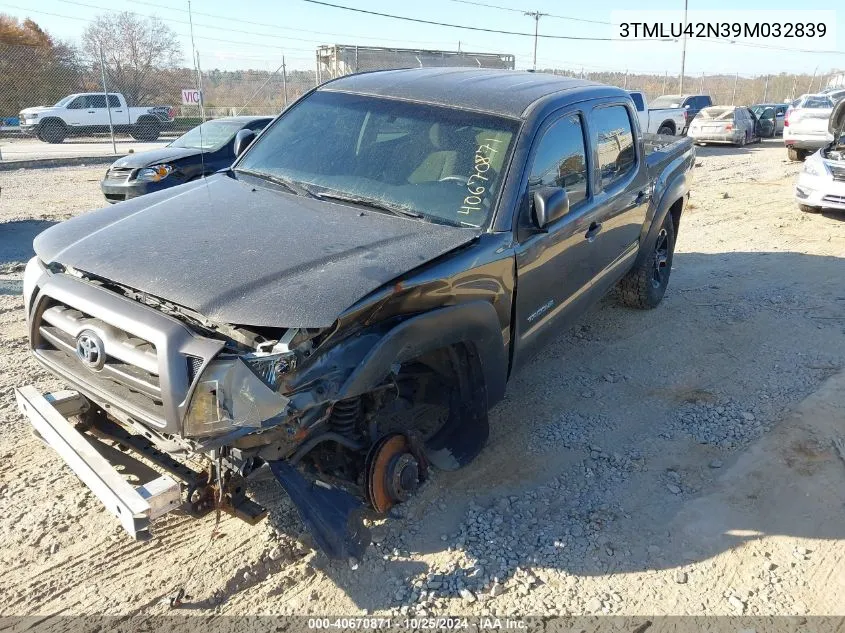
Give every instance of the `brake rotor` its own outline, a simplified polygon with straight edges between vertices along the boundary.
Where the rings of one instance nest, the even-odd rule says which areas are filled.
[[[365,464],[365,483],[368,500],[374,509],[380,513],[386,513],[391,507],[410,498],[425,478],[427,470],[421,451],[417,450],[412,441],[404,434],[395,433],[386,435],[375,443],[368,454]]]

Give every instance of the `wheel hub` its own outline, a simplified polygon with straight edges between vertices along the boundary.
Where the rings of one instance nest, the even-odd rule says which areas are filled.
[[[396,504],[407,500],[415,493],[427,473],[424,460],[406,435],[395,433],[384,437],[374,444],[367,457],[365,465],[365,484],[368,501],[377,512],[384,513]]]

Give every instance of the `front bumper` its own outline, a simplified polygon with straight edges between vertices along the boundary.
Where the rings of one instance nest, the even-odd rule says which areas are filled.
[[[25,123],[21,122],[19,129],[19,134],[26,136],[33,136],[37,133],[38,125],[37,123]]]
[[[181,486],[168,475],[160,475],[154,470],[90,435],[79,432],[66,418],[83,413],[89,406],[87,400],[76,392],[68,391],[42,395],[32,385],[14,389],[19,410],[26,417],[43,440],[58,453],[75,474],[100,500],[106,509],[118,518],[126,531],[136,539],[148,538],[151,521],[181,506]],[[137,475],[144,470],[148,480],[134,487],[112,463],[120,460],[124,473]]]
[[[169,178],[156,182],[129,180],[113,180],[106,178],[100,182],[101,189],[106,199],[110,203],[115,203],[134,198],[150,193],[166,189],[182,183]]]
[[[827,208],[845,211],[845,181],[836,181],[830,175],[822,176],[815,176],[802,172],[797,180],[794,193],[795,199],[799,204],[820,208]]]

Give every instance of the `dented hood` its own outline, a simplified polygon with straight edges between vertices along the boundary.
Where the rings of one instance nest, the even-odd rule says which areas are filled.
[[[52,227],[38,236],[33,247],[43,262],[55,262],[102,277],[192,309],[217,322],[257,326],[288,327],[325,327],[331,325],[341,312],[367,294],[404,273],[473,240],[480,233],[478,229],[443,226],[349,206],[297,196],[220,173],[208,179],[148,195],[80,216]]]

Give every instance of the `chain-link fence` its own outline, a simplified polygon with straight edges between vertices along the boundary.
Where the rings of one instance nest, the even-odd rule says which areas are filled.
[[[118,142],[131,138],[145,140],[174,138],[207,119],[235,115],[274,115],[319,83],[348,73],[387,68],[443,66],[464,66],[513,69],[515,65],[514,55],[452,51],[437,51],[332,45],[318,47],[308,69],[300,56],[296,69],[290,69],[283,56],[235,59],[214,52],[166,69],[124,64],[112,54],[92,55],[65,44],[33,45],[0,41],[0,134],[12,138],[26,134],[46,142],[102,142],[114,135]],[[815,73],[751,76],[736,74],[685,76],[683,93],[710,94],[715,104],[743,104],[785,101],[839,82],[845,84],[845,76],[841,72],[823,75]],[[639,73],[566,67],[551,67],[539,70],[643,91],[650,98],[681,92],[676,72]],[[96,93],[74,101],[65,98],[76,93]],[[106,101],[104,91],[112,95]],[[58,104],[53,108],[38,108]]]

